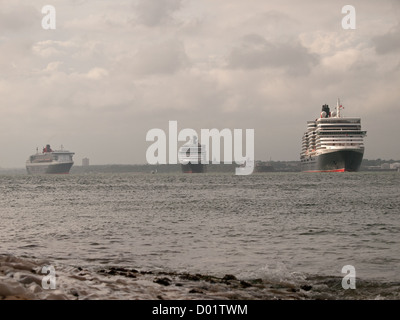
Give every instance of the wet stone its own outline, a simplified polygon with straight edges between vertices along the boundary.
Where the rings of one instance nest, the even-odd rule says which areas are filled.
[[[251,283],[256,284],[262,284],[263,282],[264,281],[260,278],[255,279],[251,280]]]
[[[71,289],[70,291],[70,295],[71,294],[76,297],[79,297],[79,293],[74,289]]]
[[[140,274],[146,275],[147,274],[153,274],[153,272],[151,271],[140,271]]]
[[[237,279],[234,275],[228,274],[227,274],[221,279],[224,281],[237,280]]]
[[[196,294],[201,294],[204,293],[200,290],[196,289],[192,289],[188,292],[194,294],[198,293]]]
[[[311,285],[304,285],[300,286],[301,289],[305,291],[309,291],[313,288],[312,287]]]
[[[250,283],[243,280],[241,280],[240,283],[242,286],[243,287],[245,288],[250,287],[253,285],[251,284]]]
[[[170,279],[166,277],[162,278],[158,278],[153,281],[153,282],[161,285],[168,286],[171,284],[171,279]]]
[[[136,275],[132,274],[134,273],[128,272],[126,275],[126,277],[132,278],[136,278]]]
[[[180,276],[181,279],[193,281],[200,281],[200,277],[198,275],[184,274]]]

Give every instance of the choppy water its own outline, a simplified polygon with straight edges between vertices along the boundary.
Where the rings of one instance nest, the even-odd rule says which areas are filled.
[[[113,266],[120,266],[169,272],[183,272],[219,275],[232,274],[242,279],[261,278],[289,279],[296,275],[318,278],[343,277],[342,267],[349,264],[355,266],[357,278],[380,282],[400,282],[400,174],[396,172],[372,173],[272,173],[237,176],[230,174],[82,174],[59,176],[4,175],[0,177],[0,254],[48,260],[56,264],[86,268],[90,270]]]

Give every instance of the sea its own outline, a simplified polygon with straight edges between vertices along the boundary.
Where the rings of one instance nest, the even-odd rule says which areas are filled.
[[[388,299],[400,299],[400,172],[319,173],[281,172],[259,173],[246,176],[214,172],[201,174],[163,173],[86,173],[63,175],[2,174],[0,178],[0,296],[27,299]],[[43,288],[43,277],[49,273],[42,271],[45,265],[54,267],[58,287],[54,291]]]

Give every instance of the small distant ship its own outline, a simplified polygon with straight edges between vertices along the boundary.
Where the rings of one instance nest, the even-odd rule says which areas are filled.
[[[254,171],[259,173],[264,172],[273,172],[275,170],[271,163],[263,161],[256,161],[255,167]]]
[[[247,168],[253,168],[253,173],[273,172],[275,170],[273,166],[268,162],[257,160],[258,161],[251,160],[249,157],[244,163],[235,169],[236,170],[236,174],[240,174],[242,172],[247,172],[250,170]]]
[[[57,150],[53,151],[48,143],[44,149],[43,147],[42,153],[39,153],[38,148],[36,154],[30,156],[26,163],[26,167],[28,174],[68,174],[71,168],[74,163],[72,158],[75,153],[64,150],[61,146],[61,150]]]
[[[340,112],[343,107],[338,98],[337,102],[336,111],[331,112],[328,105],[323,105],[319,118],[313,121],[307,121],[307,130],[304,134],[302,140],[302,150],[300,155],[301,165],[301,170],[308,172],[333,172],[358,171],[362,162],[364,151],[364,146],[363,139],[366,135],[366,131],[361,131],[361,119],[357,117],[342,117]]]
[[[191,140],[180,148],[178,152],[178,159],[181,164],[182,172],[185,173],[204,173],[206,170],[206,157],[205,146],[198,143],[196,135]]]

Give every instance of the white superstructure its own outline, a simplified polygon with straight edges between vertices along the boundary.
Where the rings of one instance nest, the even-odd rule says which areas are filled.
[[[206,155],[205,146],[197,142],[197,138],[195,135],[189,142],[185,144],[179,149],[178,154],[178,159],[179,163],[184,164],[184,165],[189,163],[194,164],[205,164],[206,162]]]

